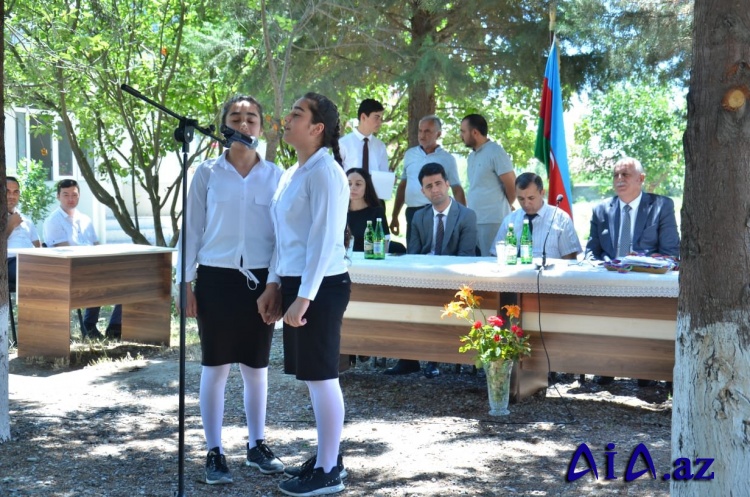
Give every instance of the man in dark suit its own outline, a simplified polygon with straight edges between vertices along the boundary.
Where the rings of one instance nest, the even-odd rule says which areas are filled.
[[[599,204],[594,208],[590,228],[590,234],[586,249],[587,257],[602,260],[608,260],[622,258],[630,252],[679,256],[679,238],[676,222],[673,202],[669,197],[642,192],[642,186],[645,176],[642,164],[636,159],[628,157],[619,160],[614,166],[613,183],[616,196]],[[595,379],[598,384],[605,385],[611,383],[615,378],[607,376],[602,376]],[[639,387],[649,384],[649,380],[638,380]]]
[[[590,234],[586,249],[587,257],[603,260],[618,259],[631,252],[679,256],[679,238],[676,222],[673,202],[669,197],[647,193],[642,191],[645,174],[641,163],[636,159],[627,157],[619,160],[614,166],[613,183],[616,196],[599,204],[594,208],[590,226]]]
[[[443,166],[437,163],[428,163],[423,166],[419,174],[419,179],[424,195],[432,202],[415,213],[412,222],[412,228],[407,250],[409,254],[468,256],[476,256],[477,236],[476,215],[474,211],[451,199],[448,193],[450,186]],[[388,375],[405,374],[419,371],[419,362],[415,360],[406,360],[400,359],[394,367],[388,369],[383,373]],[[440,374],[436,362],[428,362],[424,370],[425,377],[432,378]]]

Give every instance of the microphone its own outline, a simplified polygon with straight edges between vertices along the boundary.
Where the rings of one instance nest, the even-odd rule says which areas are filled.
[[[537,269],[552,269],[554,266],[554,264],[546,265],[546,247],[547,241],[551,233],[552,229],[554,225],[554,221],[560,205],[564,198],[564,194],[557,194],[556,200],[555,211],[551,220],[549,228],[544,240],[543,246],[542,257],[542,261],[541,266],[537,266]]]
[[[222,125],[220,131],[224,135],[225,139],[223,146],[230,147],[233,142],[239,142],[251,149],[256,149],[259,144],[258,138],[244,134],[225,125]]]

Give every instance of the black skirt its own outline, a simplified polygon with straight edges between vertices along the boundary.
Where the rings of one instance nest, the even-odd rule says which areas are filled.
[[[310,302],[308,309],[304,316],[307,321],[304,327],[292,327],[284,323],[284,373],[296,375],[297,379],[305,381],[319,381],[338,378],[341,331],[343,316],[349,302],[351,290],[351,281],[347,273],[324,278],[314,300]],[[282,287],[283,311],[287,311],[297,297],[302,278],[296,277],[281,277]]]
[[[268,366],[274,326],[265,324],[258,310],[257,300],[265,289],[265,284],[268,274],[268,269],[255,269],[251,270],[259,282],[255,289],[255,284],[236,269],[199,266],[195,288],[197,307],[197,319],[202,351],[202,366],[216,366],[234,363],[241,363],[253,368],[263,368]]]

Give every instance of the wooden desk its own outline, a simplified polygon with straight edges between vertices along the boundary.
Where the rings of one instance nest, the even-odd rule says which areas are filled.
[[[443,305],[451,301],[461,284],[469,284],[484,297],[485,315],[493,315],[506,303],[520,302],[522,313],[522,328],[531,335],[532,354],[514,371],[512,399],[522,398],[547,385],[547,359],[539,331],[540,310],[544,340],[552,371],[609,375],[671,381],[674,362],[678,283],[678,274],[615,273],[587,264],[571,267],[568,261],[558,261],[554,270],[546,271],[537,279],[538,272],[529,266],[501,267],[490,258],[415,256],[387,257],[385,261],[365,260],[355,253],[350,272],[353,283],[351,300],[344,317],[341,346],[342,354],[371,355],[467,364],[473,363],[473,355],[458,353],[459,336],[467,333],[469,324],[454,318],[440,319]]]
[[[170,328],[172,248],[128,244],[77,246],[19,250],[18,255],[18,357],[39,356],[68,358],[70,353],[70,309],[93,307],[102,305],[123,304],[122,339],[155,344],[170,344]]]

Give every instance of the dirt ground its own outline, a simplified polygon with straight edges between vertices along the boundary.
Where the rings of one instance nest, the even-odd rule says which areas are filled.
[[[452,365],[441,364],[442,376],[432,380],[417,374],[391,378],[367,361],[341,374],[347,411],[341,450],[349,473],[342,496],[667,496],[670,486],[660,476],[669,470],[671,401],[663,384],[639,389],[634,380],[619,380],[607,387],[598,386],[589,379],[582,385],[570,374],[544,393],[512,405],[509,417],[489,417],[484,377],[455,373]],[[178,489],[178,350],[129,344],[89,345],[76,343],[71,356],[74,366],[53,366],[11,357],[10,402],[12,441],[0,445],[0,496],[122,496],[174,496]],[[200,365],[191,348],[186,369],[185,459],[183,496],[282,496],[277,487],[283,476],[264,476],[244,466],[246,434],[242,406],[242,387],[239,371],[234,368],[227,387],[227,403],[223,438],[234,485],[210,486],[200,483],[206,454],[197,399]],[[269,379],[267,442],[284,463],[298,465],[315,451],[315,427],[306,386],[282,373],[281,335],[277,329]],[[655,480],[647,474],[629,483],[623,480],[629,457],[638,443],[645,443],[658,473]],[[598,466],[598,480],[590,472],[572,483],[565,480],[574,451],[583,442],[589,447]],[[605,445],[615,443],[614,479],[606,480]],[[634,469],[646,468],[640,460]],[[578,471],[588,467],[579,462]]]

